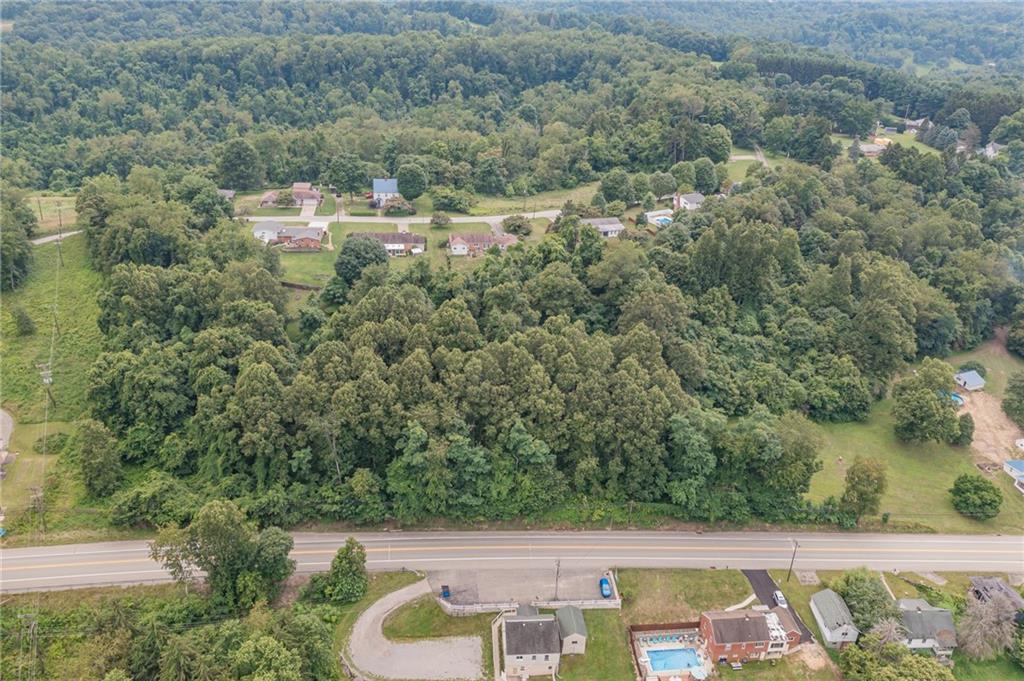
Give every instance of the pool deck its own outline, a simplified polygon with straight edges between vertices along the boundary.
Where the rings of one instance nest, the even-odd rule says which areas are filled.
[[[711,663],[705,652],[705,644],[696,629],[688,628],[684,629],[668,629],[638,632],[633,633],[633,645],[638,665],[645,679],[657,678],[661,681],[668,681],[675,678],[685,679],[708,678],[713,672]],[[654,670],[650,662],[649,653],[660,651],[675,651],[677,650],[692,650],[696,656],[698,664],[676,669]],[[703,675],[694,676],[692,672],[702,669]]]

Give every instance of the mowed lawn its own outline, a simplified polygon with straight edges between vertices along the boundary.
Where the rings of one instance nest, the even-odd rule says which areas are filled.
[[[37,194],[27,197],[26,202],[35,215],[38,221],[36,236],[42,236],[57,233],[62,224],[64,232],[74,230],[77,216],[75,208],[76,196],[70,195]]]
[[[492,232],[488,223],[480,222],[471,223],[450,223],[445,229],[434,229],[428,224],[417,224],[409,226],[410,232],[425,236],[427,240],[427,249],[425,254],[432,269],[446,268],[450,266],[454,269],[468,269],[484,261],[484,256],[475,257],[465,256],[451,257],[446,247],[442,246],[453,235],[463,233],[476,233],[487,234]],[[415,257],[397,258],[392,259],[392,267],[398,269],[410,267],[420,255]]]
[[[299,216],[301,208],[297,207],[274,207],[262,208],[258,206],[261,196],[269,190],[262,190],[253,192],[240,192],[235,195],[234,204],[236,214],[245,214],[257,216]],[[278,188],[279,191],[285,188]]]
[[[282,280],[299,284],[323,287],[334,274],[334,263],[337,257],[338,249],[348,235],[354,232],[396,232],[396,225],[389,223],[343,223],[331,222],[328,227],[332,251],[325,248],[319,252],[308,252],[292,253],[281,251],[280,258],[282,269]]]
[[[1024,360],[1008,352],[1003,341],[997,339],[993,339],[982,344],[972,350],[951,356],[945,360],[955,368],[969,361],[979,361],[986,369],[986,382],[985,391],[1000,398],[1004,395],[1009,377],[1018,372],[1024,372]]]
[[[935,443],[911,445],[900,442],[894,435],[890,399],[875,404],[866,422],[820,425],[820,432],[824,438],[821,459],[824,468],[812,478],[809,498],[818,502],[831,495],[838,498],[842,494],[846,470],[858,454],[875,457],[886,463],[888,486],[881,505],[881,513],[890,512],[890,523],[949,533],[1024,533],[1024,496],[1013,490],[1009,476],[999,475],[993,480],[1002,489],[1004,499],[1000,514],[996,518],[986,521],[971,520],[959,514],[952,506],[949,491],[958,475],[979,472],[972,462],[970,449]]]
[[[50,405],[48,418],[57,421],[74,421],[87,411],[88,372],[101,347],[101,334],[97,324],[98,313],[97,296],[101,283],[101,275],[90,268],[84,235],[75,235],[62,243],[64,266],[57,277],[59,264],[58,245],[54,243],[33,247],[34,261],[29,277],[17,290],[3,295],[3,312],[0,316],[0,369],[3,377],[1,398],[4,408],[11,412],[19,423],[34,423],[43,421],[47,399],[39,368],[50,360],[54,303],[59,331],[53,347],[53,382],[51,388],[56,405]],[[16,307],[24,308],[36,326],[35,334],[24,337],[16,336],[11,310]]]
[[[527,215],[536,211],[559,209],[569,200],[588,205],[593,198],[598,188],[598,182],[592,182],[573,188],[547,191],[524,197],[501,197],[477,195],[477,203],[470,209],[470,214],[479,216],[492,215],[519,214]]]

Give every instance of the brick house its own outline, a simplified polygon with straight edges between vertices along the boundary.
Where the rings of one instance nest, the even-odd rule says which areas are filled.
[[[699,630],[706,644],[707,655],[712,662],[746,662],[781,658],[799,646],[801,635],[795,622],[786,608],[776,607],[769,611],[745,610],[704,612],[701,616]]]

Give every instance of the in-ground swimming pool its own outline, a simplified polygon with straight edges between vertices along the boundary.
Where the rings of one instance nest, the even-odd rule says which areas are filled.
[[[651,650],[646,651],[652,671],[661,671],[684,670],[701,666],[698,658],[697,651],[693,648],[675,648],[671,649]]]

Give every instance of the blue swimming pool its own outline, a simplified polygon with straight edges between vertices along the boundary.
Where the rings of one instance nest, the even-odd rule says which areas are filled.
[[[695,648],[676,648],[674,649],[650,650],[646,651],[652,671],[661,671],[684,670],[701,666]]]

